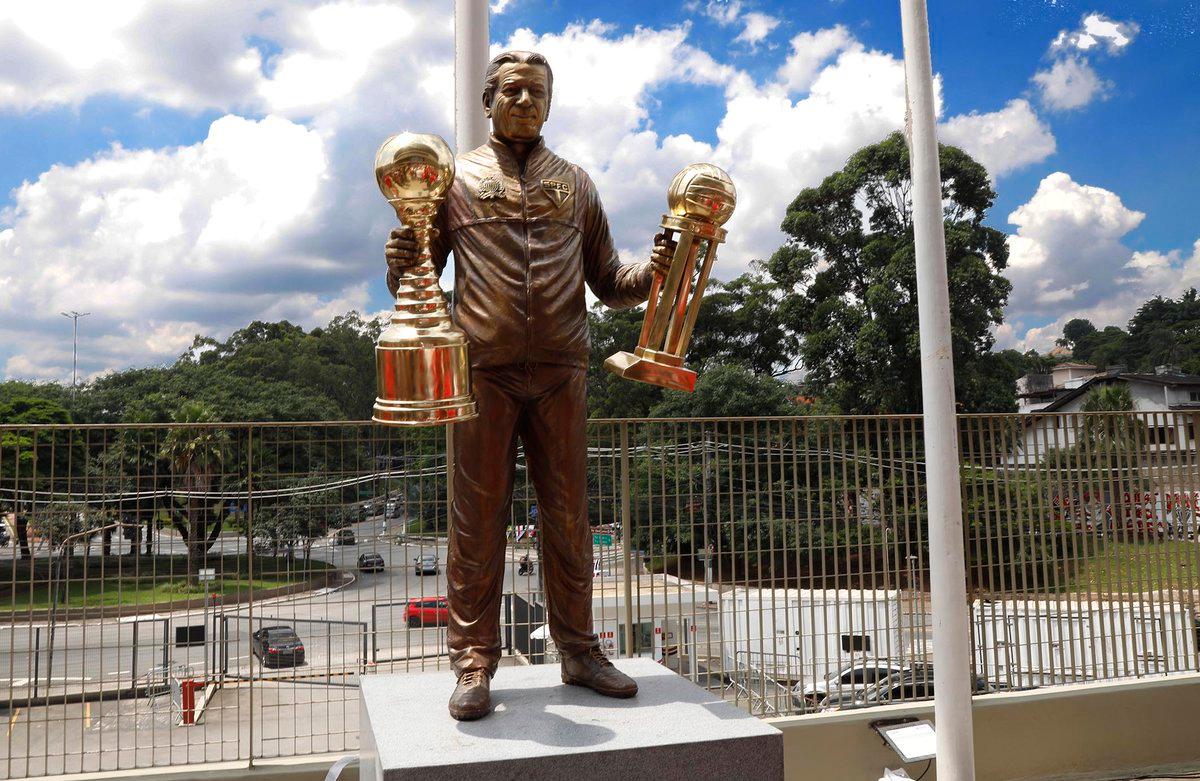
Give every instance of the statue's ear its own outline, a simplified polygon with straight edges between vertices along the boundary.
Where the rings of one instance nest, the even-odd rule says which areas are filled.
[[[492,116],[491,96],[486,90],[482,95],[482,100],[485,117],[490,119]]]

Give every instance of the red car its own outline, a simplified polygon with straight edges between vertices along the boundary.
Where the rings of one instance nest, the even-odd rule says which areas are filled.
[[[407,603],[405,612],[406,622],[409,627],[433,626],[444,625],[448,623],[448,603],[446,597],[433,597],[412,600]]]

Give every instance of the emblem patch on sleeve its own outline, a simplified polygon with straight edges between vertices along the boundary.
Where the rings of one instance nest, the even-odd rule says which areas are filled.
[[[503,182],[496,174],[489,174],[480,181],[477,192],[477,197],[481,200],[504,198],[506,191]]]
[[[561,208],[566,201],[570,198],[572,191],[571,186],[567,183],[550,179],[542,179],[541,184],[543,189],[556,206]]]

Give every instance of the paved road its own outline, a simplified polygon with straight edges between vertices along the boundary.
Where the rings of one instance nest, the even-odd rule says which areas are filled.
[[[146,682],[149,671],[169,668],[183,676],[210,679],[221,673],[232,677],[325,678],[364,671],[380,664],[395,669],[423,669],[445,655],[444,631],[437,627],[408,627],[404,610],[411,600],[445,595],[445,543],[427,538],[397,541],[392,531],[397,525],[378,517],[354,524],[356,544],[336,545],[328,538],[314,545],[311,556],[348,574],[346,586],[261,601],[253,605],[171,611],[99,621],[45,622],[0,626],[0,686],[0,699],[7,699],[6,687],[14,698],[54,696],[86,690],[125,688]],[[295,669],[265,670],[251,658],[250,635],[257,627],[286,624],[296,629],[306,647],[306,664]],[[505,592],[527,596],[539,591],[538,575],[517,575],[517,560],[528,548],[509,546],[504,576]],[[189,647],[176,644],[176,631],[185,626],[207,626],[208,643]],[[358,555],[368,552],[379,553],[386,566],[382,573],[357,572]],[[413,560],[429,553],[437,555],[438,573],[424,576],[414,571]],[[245,542],[239,538],[223,538],[214,549],[228,553],[243,551]],[[182,552],[182,542],[165,534],[159,545],[163,552]]]

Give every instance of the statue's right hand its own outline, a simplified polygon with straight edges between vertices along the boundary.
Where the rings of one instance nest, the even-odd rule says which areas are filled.
[[[418,249],[413,228],[396,228],[391,231],[388,241],[385,245],[385,256],[390,271],[401,272],[405,271],[418,264]]]
[[[394,296],[400,278],[403,274],[418,264],[418,249],[414,232],[411,228],[396,228],[391,231],[388,241],[385,245],[385,257],[388,265],[387,282],[388,287]]]

